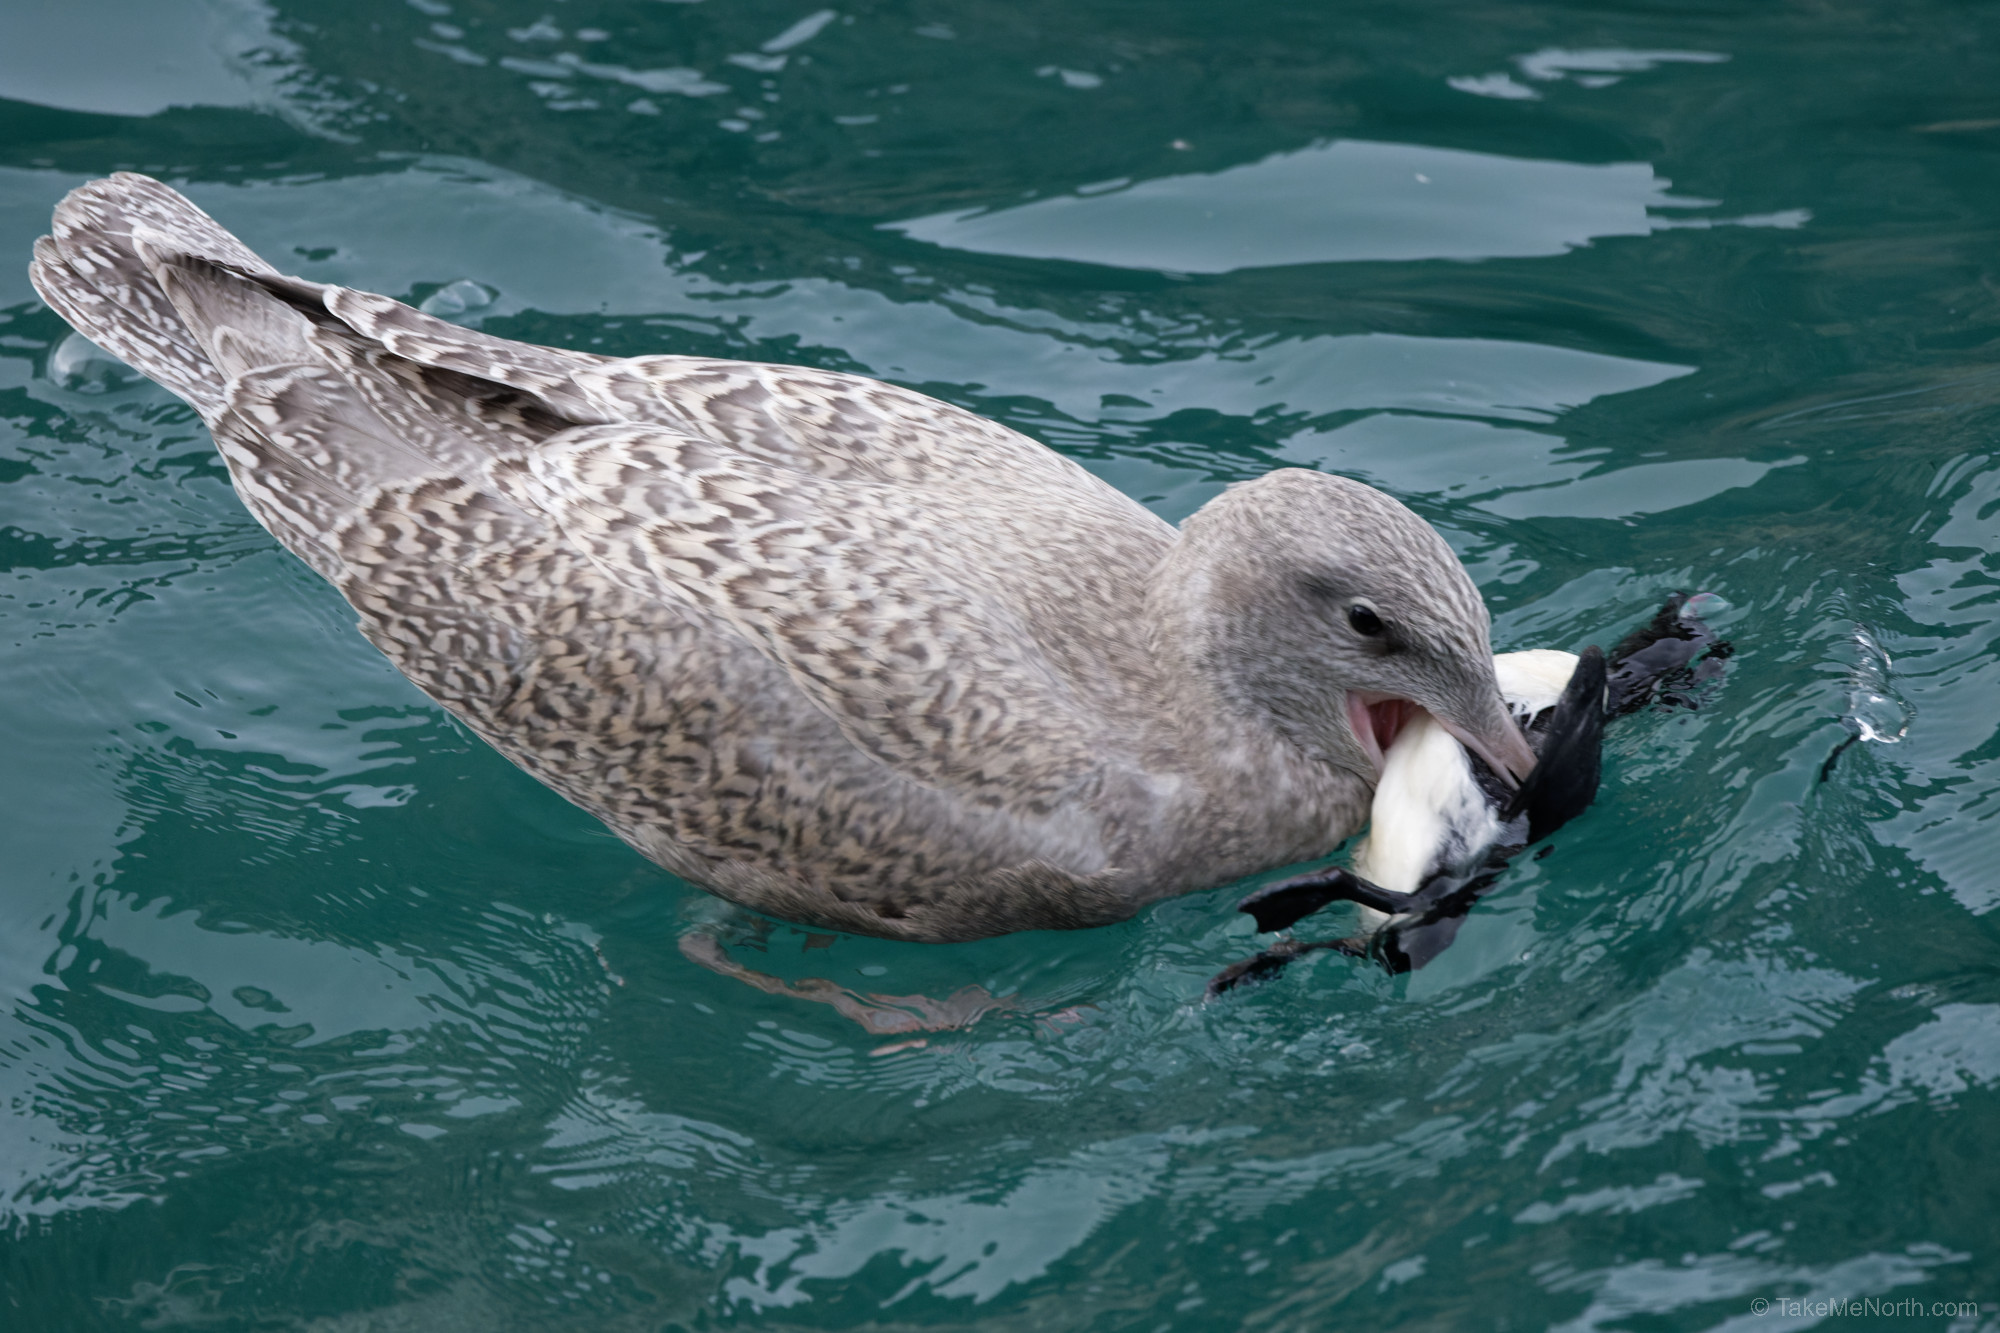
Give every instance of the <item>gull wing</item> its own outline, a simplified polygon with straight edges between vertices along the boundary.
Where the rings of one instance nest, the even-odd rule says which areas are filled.
[[[1035,618],[1040,603],[1074,593],[1003,568],[1010,549],[995,540],[984,515],[946,491],[923,493],[861,477],[835,480],[762,461],[710,440],[654,425],[581,428],[551,440],[500,484],[517,502],[545,513],[604,577],[631,592],[696,609],[756,646],[862,753],[928,786],[957,790],[978,804],[1042,818],[1095,774],[1111,750],[1087,687],[1071,670],[1077,643],[1048,651]]]

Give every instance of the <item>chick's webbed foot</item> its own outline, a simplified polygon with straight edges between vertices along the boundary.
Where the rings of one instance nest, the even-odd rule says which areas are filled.
[[[1259,933],[1279,932],[1335,901],[1350,901],[1393,916],[1410,910],[1417,895],[1397,893],[1382,888],[1342,867],[1332,867],[1258,890],[1240,901],[1237,910],[1254,916]]]
[[[1684,687],[1697,687],[1720,676],[1733,645],[1719,638],[1702,616],[1728,604],[1712,594],[1699,593],[1692,596],[1675,593],[1649,623],[1621,640],[1611,651],[1605,713],[1611,718],[1637,711],[1655,700],[1694,708],[1696,699],[1680,692]]]

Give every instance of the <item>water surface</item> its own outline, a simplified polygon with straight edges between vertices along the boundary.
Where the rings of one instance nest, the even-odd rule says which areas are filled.
[[[0,1293],[20,1329],[1331,1328],[1787,1330],[1843,1321],[1785,1301],[1915,1301],[1870,1326],[1991,1329],[2000,1313],[2000,968],[2000,10],[1951,3],[1727,7],[886,3],[818,9],[750,0],[13,0],[0,75],[0,875]],[[496,333],[604,352],[731,355],[867,372],[967,405],[1050,443],[1176,521],[1227,484],[1284,464],[1342,471],[1391,490],[1447,533],[1493,605],[1497,648],[1607,645],[1677,588],[1726,597],[1732,671],[1704,709],[1619,723],[1599,805],[1505,877],[1436,964],[1403,979],[1324,954],[1220,1005],[1198,1003],[1205,977],[1259,946],[1232,887],[1168,902],[1117,928],[938,948],[826,935],[739,915],[649,865],[461,731],[358,638],[346,605],[248,519],[192,413],[75,340],[26,285],[27,252],[65,189],[119,167],[169,179],[287,270],[387,292]],[[861,996],[1001,997],[972,1027],[933,1034],[876,1031],[783,988],[816,977]],[[689,935],[765,986],[698,967]]]

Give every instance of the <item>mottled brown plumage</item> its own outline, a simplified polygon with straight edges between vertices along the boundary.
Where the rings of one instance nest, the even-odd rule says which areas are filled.
[[[505,341],[434,319],[384,297],[282,277],[174,191],[143,176],[121,174],[74,190],[34,254],[35,286],[72,325],[192,403],[210,426],[240,494],[259,521],[344,593],[367,635],[404,673],[500,751],[662,865],[739,903],[795,921],[930,941],[1111,922],[1158,898],[1325,853],[1363,820],[1381,751],[1365,702],[1414,699],[1498,763],[1524,773],[1528,757],[1494,685],[1484,605],[1433,529],[1391,498],[1347,479],[1288,469],[1230,489],[1176,530],[1052,450],[959,408],[858,375],[689,357],[608,358]]]

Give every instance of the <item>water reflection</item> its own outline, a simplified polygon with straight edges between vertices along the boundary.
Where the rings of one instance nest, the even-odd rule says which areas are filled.
[[[1645,236],[1677,223],[1652,211],[1713,208],[1713,201],[1676,197],[1648,163],[1580,164],[1395,143],[1337,140],[1216,172],[1171,176],[1004,207],[936,214],[884,226],[910,237],[954,250],[1203,274],[1282,265],[1359,261],[1466,260],[1557,255],[1607,236]],[[1730,220],[1739,225],[1798,227],[1806,220],[1801,212]]]
[[[1971,1256],[1934,1246],[1914,1246],[1902,1253],[1872,1251],[1829,1265],[1784,1264],[1730,1252],[1684,1256],[1678,1265],[1652,1259],[1594,1271],[1578,1271],[1561,1262],[1544,1265],[1534,1276],[1550,1292],[1589,1292],[1591,1301],[1577,1317],[1552,1326],[1552,1333],[1586,1333],[1628,1326],[1632,1319],[1682,1313],[1717,1320],[1715,1327],[1735,1329],[1766,1324],[1781,1325],[1786,1320],[1819,1322],[1826,1303],[1905,1294],[1900,1289],[1932,1282],[1939,1266],[1962,1264]],[[1749,1308],[1748,1296],[1773,1290],[1785,1292],[1799,1314],[1788,1316],[1783,1307]]]
[[[1929,780],[1924,800],[1887,817],[1888,834],[1942,881],[1969,912],[1984,916],[2000,906],[2000,878],[1993,874],[1991,852],[2000,804],[1994,798],[2000,767],[1991,739],[2000,725],[2000,663],[1989,632],[2000,591],[2000,468],[1983,448],[1952,457],[1939,466],[1924,499],[1940,501],[1941,519],[1928,535],[1923,562],[1897,575],[1903,611],[1920,630],[1910,636],[1885,636],[1895,650],[1902,693],[1924,720],[1898,748],[1918,778]]]
[[[1730,58],[1722,53],[1681,50],[1636,50],[1613,48],[1578,50],[1546,48],[1514,59],[1519,72],[1536,83],[1548,84],[1570,79],[1585,89],[1609,88],[1631,74],[1648,72],[1664,64],[1721,64]],[[1505,100],[1540,100],[1544,94],[1531,84],[1520,83],[1507,72],[1499,72],[1478,76],[1455,76],[1446,81],[1456,91]]]
[[[1665,512],[1704,501],[1729,490],[1754,485],[1773,469],[1804,463],[1800,455],[1767,464],[1739,459],[1709,459],[1640,464],[1599,473],[1610,450],[1571,448],[1560,436],[1473,420],[1381,413],[1329,430],[1307,430],[1284,441],[1284,460],[1355,476],[1400,494],[1431,494],[1511,518],[1555,516],[1612,519]]]
[[[919,1272],[878,1302],[880,1309],[895,1307],[923,1287],[945,1299],[963,1298],[980,1306],[1014,1284],[1032,1281],[1077,1248],[1114,1215],[1156,1192],[1171,1162],[1170,1145],[1216,1136],[1181,1134],[1139,1136],[1090,1145],[1062,1160],[1031,1166],[997,1198],[973,1189],[937,1195],[891,1193],[828,1205],[806,1226],[781,1228],[757,1237],[735,1237],[738,1247],[758,1257],[756,1270],[725,1285],[727,1297],[758,1309],[790,1306],[813,1299],[804,1284],[850,1279],[885,1256]]]
[[[256,0],[9,0],[6,41],[0,44],[0,97],[60,109],[133,117],[148,116],[170,107],[275,104],[273,66],[297,51],[270,31],[271,11]]]
[[[365,175],[279,186],[190,186],[190,195],[258,248],[304,276],[402,295],[479,289],[484,305],[459,304],[458,317],[489,322],[527,312],[655,317],[650,340],[671,343],[693,329],[744,350],[780,346],[829,351],[865,371],[920,385],[955,387],[984,399],[1032,398],[1075,423],[1114,425],[1194,409],[1245,417],[1274,412],[1309,418],[1367,409],[1398,409],[1541,423],[1599,397],[1646,388],[1692,372],[1690,367],[1526,342],[1391,334],[1264,336],[1198,321],[1167,324],[1137,305],[1092,323],[1005,304],[977,290],[954,288],[918,298],[815,278],[749,284],[721,282],[682,265],[659,227],[475,163],[431,158]],[[75,178],[0,169],[0,194],[52,203]],[[403,221],[412,211],[447,207],[455,221],[450,231],[411,233]],[[23,246],[46,224],[31,205],[4,219]]]

